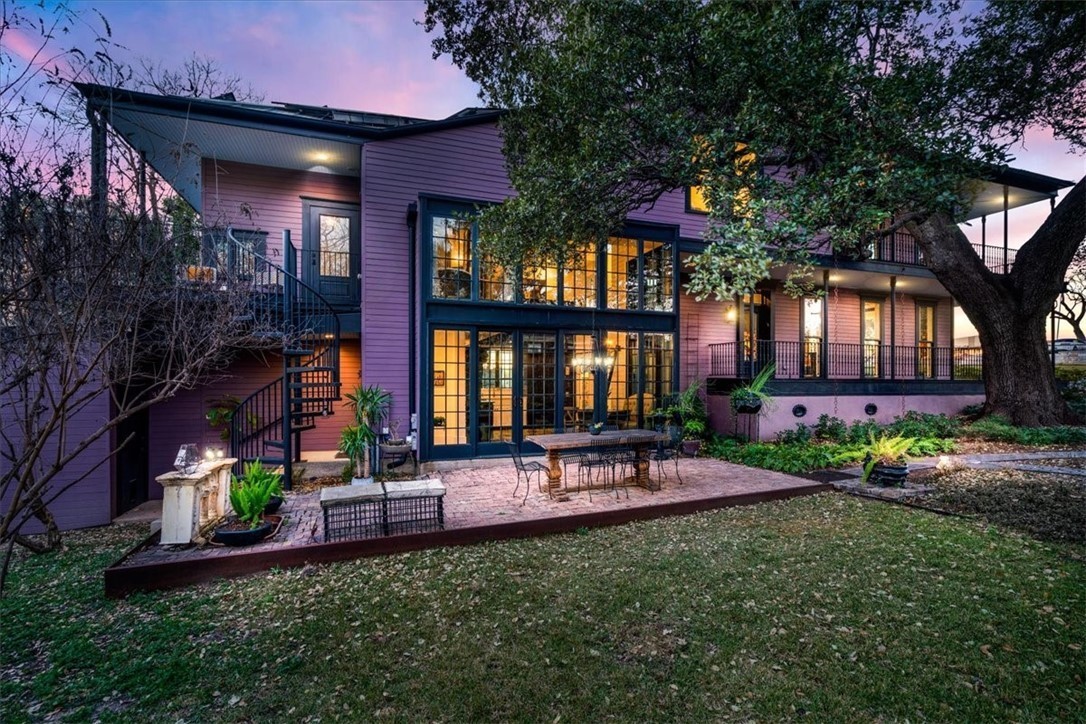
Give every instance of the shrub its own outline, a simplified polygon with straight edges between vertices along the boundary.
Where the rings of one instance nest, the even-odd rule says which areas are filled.
[[[982,414],[984,406],[983,403],[978,403],[964,406],[959,414],[963,417],[968,418],[977,418]]]
[[[906,437],[951,438],[957,437],[961,433],[962,425],[960,420],[943,414],[937,414],[908,411],[902,416],[897,417],[886,429],[888,433]]]
[[[848,427],[842,419],[826,414],[821,414],[814,428],[814,434],[817,439],[841,443],[846,441],[848,433]]]
[[[879,424],[872,420],[868,420],[864,421],[856,420],[849,426],[845,442],[852,443],[863,443],[868,440],[874,435],[881,432],[882,428]]]
[[[777,434],[777,442],[787,444],[799,444],[811,442],[812,437],[812,429],[803,423],[797,423],[795,430],[783,430]]]
[[[991,441],[1014,443],[1031,446],[1054,445],[1073,445],[1086,444],[1086,427],[1061,426],[1038,428],[1029,428],[1015,427],[1002,417],[993,415],[976,421],[965,428],[965,434],[972,438]]]
[[[1079,381],[1086,381],[1086,365],[1057,365],[1055,372],[1056,379],[1063,382],[1073,383]]]

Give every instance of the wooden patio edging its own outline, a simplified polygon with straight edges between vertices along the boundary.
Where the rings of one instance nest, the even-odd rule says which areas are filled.
[[[581,528],[611,526],[631,522],[780,500],[834,491],[831,484],[814,484],[784,489],[676,502],[606,511],[494,524],[380,538],[296,546],[203,559],[194,559],[127,566],[121,564],[151,538],[127,551],[120,559],[103,572],[106,598],[122,598],[134,592],[164,590],[224,578],[235,577],[277,568],[296,567],[447,546],[473,545],[477,543],[573,532]]]

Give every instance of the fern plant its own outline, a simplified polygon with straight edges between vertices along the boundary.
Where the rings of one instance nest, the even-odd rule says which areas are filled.
[[[238,520],[248,524],[250,528],[256,528],[262,523],[264,510],[275,491],[281,492],[281,482],[279,477],[263,468],[258,460],[247,465],[244,477],[233,476],[229,497],[231,505]]]
[[[903,462],[908,449],[915,443],[915,438],[907,438],[899,435],[888,437],[884,434],[876,438],[873,432],[869,432],[869,442],[865,449],[866,454],[861,482],[866,483],[874,470],[875,466],[879,464],[894,464]]]

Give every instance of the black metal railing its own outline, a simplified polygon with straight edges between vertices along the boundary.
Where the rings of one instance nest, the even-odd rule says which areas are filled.
[[[300,456],[301,434],[316,416],[331,414],[340,391],[339,360],[340,324],[334,309],[321,293],[289,271],[297,269],[297,253],[291,242],[289,231],[283,231],[283,267],[275,264],[236,237],[229,228],[226,233],[229,244],[228,262],[218,282],[242,285],[248,291],[250,335],[264,346],[274,342],[283,355],[283,373],[280,378],[260,388],[243,400],[235,410],[231,425],[231,456],[238,458],[238,469],[247,461],[259,459],[270,465],[283,465],[284,486],[289,488],[293,463]]]
[[[869,248],[868,253],[872,260],[883,261],[915,266],[927,266],[922,250],[916,242],[913,236],[903,229],[899,229],[890,235],[882,237]],[[1008,249],[1005,256],[1003,246],[985,245],[973,243],[971,246],[984,263],[987,268],[996,273],[1008,273],[1014,263],[1016,250]]]
[[[773,377],[777,379],[810,379],[981,380],[982,356],[980,348],[939,347],[929,344],[907,345],[890,345],[877,342],[853,343],[825,343],[815,338],[802,341],[761,340],[752,343],[729,342],[710,344],[710,376],[750,380],[769,364],[775,365]]]

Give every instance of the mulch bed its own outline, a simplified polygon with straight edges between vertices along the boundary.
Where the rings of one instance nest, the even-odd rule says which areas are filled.
[[[1079,476],[1008,469],[979,469],[970,468],[943,473],[933,470],[920,470],[910,474],[910,482],[931,486],[931,490],[913,503],[962,514],[980,516],[992,523],[1023,531],[1037,539],[1082,544],[1086,544],[1086,491]]]
[[[1086,450],[1086,446],[1069,445],[1065,444],[1050,446],[1030,446],[1005,442],[978,440],[958,440],[956,444],[956,450],[954,454],[962,455],[979,454],[993,454],[1027,452],[1032,453],[1049,451]]]

